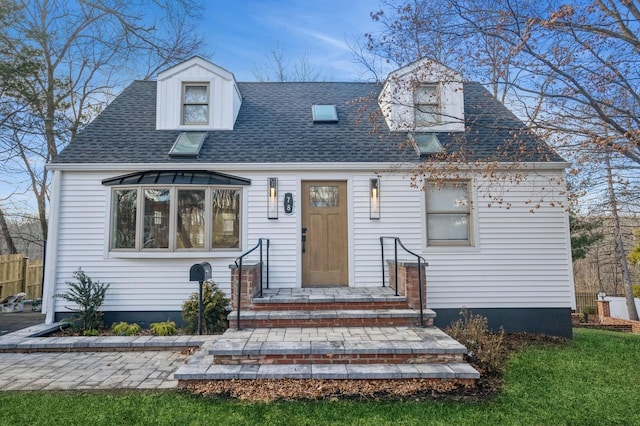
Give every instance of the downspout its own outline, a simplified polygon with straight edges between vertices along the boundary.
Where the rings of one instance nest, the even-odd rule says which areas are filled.
[[[61,188],[61,177],[62,171],[58,170],[53,170],[51,180],[51,193],[49,223],[47,241],[47,246],[45,262],[43,293],[43,311],[46,313],[45,324],[52,324],[54,321],[54,308],[56,289],[57,261],[57,256],[60,203],[59,203]]]

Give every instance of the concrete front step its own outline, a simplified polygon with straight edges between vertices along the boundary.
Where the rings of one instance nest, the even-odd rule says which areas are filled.
[[[441,363],[462,362],[466,348],[436,327],[310,327],[300,328],[229,330],[214,343],[208,353],[213,356],[213,364],[368,364]]]
[[[176,371],[174,376],[178,381],[199,380],[245,380],[268,379],[310,379],[333,380],[414,379],[436,379],[453,381],[472,385],[480,376],[477,370],[465,363],[450,363],[446,364],[396,364],[356,365],[325,364],[303,365],[299,364],[277,365],[217,365],[185,364]]]
[[[175,374],[175,378],[183,383],[193,380],[278,379],[332,379],[343,380],[384,379],[431,379],[473,386],[480,376],[478,372],[466,363],[459,362],[466,350],[462,345],[435,327],[327,327],[323,328],[302,328],[230,330],[215,340],[206,342]],[[414,362],[352,363],[347,359],[338,360],[331,356],[332,363],[297,363],[295,357],[307,354],[330,359],[331,354],[340,355],[351,354],[352,358],[364,360],[372,356],[389,357],[415,356],[434,354],[453,357],[450,362],[428,363]],[[283,364],[277,364],[266,358],[259,360],[248,360],[235,364],[220,364],[215,361],[236,356],[247,357],[266,356],[294,357]]]
[[[282,311],[268,310],[253,310],[240,312],[240,327],[245,328],[275,328],[298,327],[341,327],[420,326],[432,326],[436,313],[429,309],[424,309],[424,324],[420,324],[420,313],[412,309],[328,309],[324,310],[286,310]],[[237,311],[232,311],[228,317],[230,328],[237,328]]]
[[[348,309],[407,309],[407,298],[403,296],[396,296],[392,288],[381,287],[368,287],[356,288],[352,287],[336,288],[303,288],[281,289],[265,289],[261,297],[253,297],[253,310],[325,310]]]

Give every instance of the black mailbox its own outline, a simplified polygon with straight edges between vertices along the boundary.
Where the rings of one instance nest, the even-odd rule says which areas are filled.
[[[190,271],[190,281],[197,281],[202,282],[211,279],[212,274],[211,269],[211,265],[207,262],[200,262],[202,263],[197,263],[191,266]]]

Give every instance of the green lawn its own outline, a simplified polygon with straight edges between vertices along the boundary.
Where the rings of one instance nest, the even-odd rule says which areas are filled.
[[[80,425],[151,424],[156,425],[245,424],[249,425],[290,424],[296,425],[341,424],[375,425],[436,424],[456,425],[471,424],[513,424],[540,425],[577,424],[581,425],[640,424],[640,336],[592,330],[577,329],[571,346],[529,349],[516,356],[510,363],[506,373],[504,390],[490,402],[399,402],[343,401],[248,403],[217,399],[207,399],[178,392],[119,392],[97,393],[61,392],[0,392],[0,424],[41,425]]]

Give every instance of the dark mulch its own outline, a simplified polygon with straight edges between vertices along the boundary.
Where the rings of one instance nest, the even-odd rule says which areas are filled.
[[[68,328],[62,327],[56,331],[50,333],[42,337],[78,337],[84,335],[79,331]],[[115,336],[116,334],[110,329],[99,329],[99,336]],[[152,335],[151,330],[149,329],[143,329],[142,331],[136,334],[136,336],[148,336]]]
[[[191,381],[184,384],[183,389],[198,395],[210,397],[219,397],[253,401],[355,399],[372,400],[456,400],[479,401],[491,399],[499,392],[502,386],[502,371],[487,372],[472,359],[467,359],[469,363],[481,373],[481,377],[476,383],[475,387],[429,379],[373,380],[242,380],[218,381]],[[568,339],[522,333],[504,334],[502,349],[507,355],[505,359],[520,351],[530,347],[558,346],[567,344]]]
[[[475,358],[468,358],[464,360],[469,363],[481,373],[481,378],[472,386],[427,379],[376,380],[300,380],[296,379],[278,380],[235,380],[213,381],[188,381],[181,387],[187,391],[201,396],[230,398],[253,401],[294,400],[356,399],[393,400],[416,400],[461,399],[471,401],[481,401],[493,398],[502,388],[502,367],[496,371],[487,371]],[[514,354],[527,348],[534,347],[560,346],[567,344],[568,340],[563,338],[542,335],[522,333],[505,333],[500,350],[504,352],[505,362]],[[81,334],[68,329],[61,329],[48,336],[77,336]],[[103,336],[114,335],[109,329],[102,329],[99,334]],[[186,348],[184,354],[192,354],[197,348]],[[145,329],[139,335],[151,335],[150,329]]]

